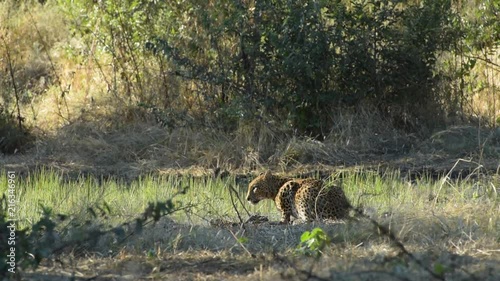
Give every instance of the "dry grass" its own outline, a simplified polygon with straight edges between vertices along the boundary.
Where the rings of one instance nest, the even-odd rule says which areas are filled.
[[[381,174],[373,171],[347,173],[343,180],[343,188],[353,203],[363,205],[367,216],[391,231],[413,257],[403,254],[400,247],[366,218],[356,217],[340,222],[295,223],[291,225],[278,225],[274,223],[247,224],[209,223],[212,218],[237,222],[226,185],[236,179],[216,180],[209,178],[192,179],[186,175],[184,183],[194,189],[177,199],[186,204],[194,203],[198,207],[187,209],[186,214],[163,219],[156,223],[146,225],[141,233],[132,236],[123,243],[117,243],[115,236],[110,233],[97,241],[56,257],[63,263],[46,260],[38,270],[24,275],[29,280],[55,280],[66,278],[72,274],[81,279],[116,280],[176,279],[183,280],[305,280],[317,278],[351,280],[419,280],[431,278],[428,271],[438,272],[449,280],[496,280],[500,274],[500,249],[498,245],[500,229],[500,207],[498,203],[498,175],[485,175],[477,179],[454,180],[447,175],[435,181],[424,177],[413,182],[402,178],[398,172]],[[71,181],[64,183],[53,172],[18,181],[20,190],[26,189],[21,204],[31,206],[30,201],[40,201],[60,213],[60,207],[70,207],[73,213],[78,209],[87,210],[86,204],[94,204],[95,193],[89,193],[85,190],[98,190],[94,185],[99,185],[106,194],[96,197],[111,203],[113,216],[132,221],[137,212],[135,208],[149,198],[166,198],[183,179],[171,176],[161,180],[154,177],[141,179],[124,187],[109,179],[100,182],[89,180]],[[306,257],[295,251],[303,232],[320,226],[331,238],[332,244],[324,249],[321,259]],[[259,212],[274,221],[278,218],[275,208],[258,209],[268,201],[249,208],[251,214]],[[44,189],[45,193],[28,192],[34,186]],[[52,200],[62,195],[73,200]],[[52,197],[51,201],[42,201],[42,195]],[[69,205],[71,201],[78,202],[78,207]],[[246,219],[241,205],[236,203]]]
[[[64,51],[64,44],[69,38],[69,31],[65,25],[64,18],[56,5],[33,5],[28,1],[20,3],[16,1],[3,1],[0,5],[0,21],[2,25],[0,29],[0,35],[2,39],[0,51],[0,57],[5,58],[2,62],[2,67],[11,62],[14,72],[15,80],[20,100],[24,104],[22,113],[28,125],[34,127],[52,127],[56,124],[61,124],[61,101],[60,96],[62,91],[61,84],[65,81],[60,79],[64,71],[60,71],[61,56]],[[10,76],[6,70],[0,82],[2,86],[0,92],[0,101],[10,112],[13,103],[12,82]],[[10,53],[10,61],[8,61],[7,51]]]
[[[485,121],[496,126],[500,126],[500,94],[498,90],[500,87],[500,57],[498,54],[500,51],[498,47],[489,52],[478,56],[482,59],[477,61],[477,66],[472,71],[471,78],[473,87],[474,87],[470,101],[470,109],[477,117],[483,117]]]
[[[432,170],[445,172],[452,167],[457,158],[466,158],[473,161],[469,164],[461,163],[460,169],[472,171],[478,162],[488,171],[495,171],[499,164],[497,160],[500,153],[497,131],[482,130],[472,127],[455,127],[435,134],[428,140],[415,145],[410,149],[404,148],[402,144],[411,145],[414,141],[401,135],[384,132],[373,135],[371,130],[365,130],[361,127],[351,128],[349,133],[340,130],[331,132],[323,142],[312,138],[294,136],[275,128],[259,125],[246,131],[241,129],[237,134],[228,134],[211,128],[203,129],[184,127],[170,129],[162,127],[151,121],[145,120],[128,124],[114,125],[105,121],[101,123],[89,122],[75,122],[62,128],[55,134],[48,134],[38,139],[26,154],[0,156],[0,163],[8,168],[14,168],[20,171],[28,171],[41,167],[53,168],[76,176],[81,173],[107,177],[111,175],[129,181],[146,174],[155,173],[175,173],[179,171],[192,172],[197,170],[204,174],[209,174],[217,167],[236,173],[247,173],[256,169],[274,168],[283,172],[319,170],[336,170],[338,166],[353,167],[358,165],[375,167],[382,165],[405,170]],[[362,116],[351,114],[351,120],[361,120]],[[365,115],[364,118],[369,119],[374,115]],[[143,118],[149,119],[145,111]]]

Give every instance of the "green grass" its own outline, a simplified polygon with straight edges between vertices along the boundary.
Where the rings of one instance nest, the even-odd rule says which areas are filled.
[[[110,207],[113,220],[117,223],[131,220],[141,214],[147,206],[149,202],[164,201],[171,198],[183,188],[187,188],[187,194],[176,195],[174,200],[181,207],[191,206],[184,212],[179,212],[173,216],[177,221],[198,224],[205,222],[213,218],[221,218],[233,220],[237,217],[231,202],[229,191],[229,186],[234,186],[238,191],[240,198],[244,200],[246,189],[241,186],[236,188],[234,176],[224,180],[207,178],[179,177],[175,175],[144,176],[128,184],[114,178],[99,180],[94,178],[81,176],[73,180],[65,180],[63,175],[51,170],[41,170],[30,174],[24,178],[16,178],[16,194],[19,200],[17,216],[22,219],[19,222],[22,227],[28,226],[41,217],[42,206],[51,208],[56,213],[77,216],[84,216],[88,208],[100,206],[105,203]],[[252,213],[256,212],[261,214],[278,216],[272,201],[267,201],[255,206],[245,205]],[[7,186],[7,172],[0,172],[0,192],[5,193]],[[240,212],[245,212],[239,202],[235,202],[238,206]]]
[[[156,224],[148,224],[142,233],[131,236],[124,244],[116,243],[113,235],[106,235],[84,249],[99,252],[90,260],[77,254],[69,258],[79,260],[79,270],[90,276],[95,276],[86,264],[106,264],[100,273],[120,271],[115,264],[124,264],[124,268],[134,265],[134,276],[148,278],[155,275],[149,267],[153,264],[166,270],[157,273],[159,279],[194,280],[279,280],[282,274],[300,269],[310,270],[304,256],[297,256],[297,247],[303,234],[317,227],[322,229],[331,243],[321,251],[321,259],[315,259],[316,266],[314,272],[323,276],[341,276],[343,280],[354,280],[357,273],[373,272],[378,278],[372,279],[368,276],[358,280],[381,280],[386,275],[403,276],[408,280],[426,280],[430,278],[425,268],[446,267],[453,276],[451,280],[471,277],[464,270],[488,279],[498,275],[500,231],[500,200],[497,194],[498,176],[481,176],[479,180],[468,179],[457,181],[444,177],[435,181],[426,176],[411,183],[398,171],[345,171],[342,178],[342,186],[353,204],[363,206],[367,214],[381,225],[388,227],[408,250],[425,263],[425,267],[404,260],[387,236],[381,236],[372,223],[364,219],[348,220],[344,223],[319,223],[292,225],[249,224],[244,227],[213,227],[206,222],[212,219],[221,219],[237,222],[238,218],[231,202],[229,186],[234,186],[243,201],[246,193],[246,184],[237,187],[234,177],[218,179],[171,175],[147,175],[129,183],[114,179],[96,179],[84,176],[71,180],[53,170],[41,170],[16,179],[20,223],[23,228],[39,220],[43,206],[52,208],[54,213],[70,214],[74,220],[90,218],[87,209],[108,204],[111,210],[106,225],[132,221],[141,214],[151,201],[166,201],[183,188],[188,187],[186,194],[175,196],[179,208],[191,206],[185,211],[179,211],[172,216],[173,220],[162,220]],[[251,214],[260,213],[275,221],[280,218],[272,200],[266,200],[254,206],[244,202],[244,206]],[[198,264],[194,275],[182,279],[184,264]],[[282,268],[282,263],[276,260],[274,252],[284,256],[296,263]],[[0,172],[0,192],[4,193],[7,186],[6,172]],[[242,205],[235,203],[243,218],[247,218]],[[326,184],[338,184],[340,180],[335,180],[333,175]],[[264,257],[263,259],[248,259],[248,254]],[[228,264],[240,270],[226,272]],[[42,264],[39,272],[48,272],[49,268]],[[74,237],[80,229],[69,229]],[[464,260],[464,265],[457,264],[456,259]],[[33,281],[39,277],[35,272]],[[177,258],[179,263],[172,264]],[[108,258],[105,253],[112,253]]]
[[[42,169],[23,178],[16,178],[16,191],[19,199],[18,212],[21,226],[27,226],[38,220],[41,214],[42,206],[49,207],[56,213],[78,216],[83,216],[88,208],[97,206],[105,203],[109,205],[114,223],[129,221],[141,214],[150,202],[167,200],[183,188],[187,187],[187,194],[174,196],[178,206],[190,207],[185,211],[176,213],[173,217],[179,222],[195,224],[203,224],[211,219],[220,218],[237,222],[237,215],[231,202],[230,186],[234,186],[245,205],[243,206],[235,199],[235,203],[242,217],[247,218],[244,208],[248,209],[252,214],[257,213],[268,216],[273,220],[280,218],[272,200],[263,201],[253,207],[244,200],[247,186],[236,186],[234,176],[226,179],[199,178],[171,175],[144,176],[128,184],[112,178],[99,180],[94,178],[81,176],[76,179],[65,180],[63,175],[54,171]],[[451,214],[458,213],[467,208],[479,208],[482,214],[476,220],[487,220],[490,227],[498,224],[498,212],[499,201],[495,187],[499,184],[493,180],[471,181],[454,181],[444,178],[434,181],[425,177],[413,183],[404,180],[398,171],[381,173],[377,171],[345,172],[342,181],[342,186],[353,205],[360,206],[377,215],[395,211],[417,215],[431,209],[436,211],[443,210]],[[7,185],[6,172],[1,172],[0,177],[0,192],[5,193]],[[331,185],[338,183],[333,177],[326,182]],[[466,217],[471,214],[462,214]]]

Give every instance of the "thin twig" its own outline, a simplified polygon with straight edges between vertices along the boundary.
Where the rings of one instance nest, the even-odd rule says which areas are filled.
[[[360,271],[349,273],[348,272],[346,276],[359,277],[365,275],[378,275],[382,276],[385,275],[388,277],[392,277],[396,279],[408,281],[412,280],[403,276],[394,274],[395,273],[385,271],[377,270],[363,270],[365,271]],[[379,280],[388,280],[386,279],[382,279],[382,278]]]
[[[4,45],[6,52],[8,68],[14,90],[16,104],[17,114],[18,125],[20,130],[22,130],[22,123],[23,119],[21,115],[19,103],[19,92],[16,84],[15,81],[14,69],[12,65],[12,60],[10,54],[10,49],[9,51],[8,45],[4,36],[0,34],[0,37],[4,43]]]
[[[56,69],[52,59],[48,51],[48,49],[49,49],[47,44],[44,40],[42,35],[36,23],[32,14],[29,9],[27,11],[29,14],[34,28],[40,40],[44,47],[44,50],[51,67],[53,73],[56,78],[56,81],[61,93],[61,98],[63,99],[66,109],[67,117],[64,117],[60,111],[59,105],[58,108],[59,112],[59,116],[68,121],[70,113],[69,114],[69,109],[66,98],[66,95],[69,91],[71,84],[69,84],[65,90],[63,86],[61,79]]]
[[[243,245],[243,243],[241,241],[235,234],[231,229],[228,229],[228,230],[234,238],[239,245],[246,251],[244,252],[247,252],[250,257],[254,258],[257,256],[253,254]]]
[[[243,226],[244,222],[242,218],[234,201],[233,194],[233,190],[230,185],[230,192],[229,192],[231,200],[231,205],[232,203],[233,208],[235,211],[241,224],[242,224]],[[237,197],[239,198],[238,195]]]
[[[472,56],[466,55],[464,56],[471,59],[475,59],[480,60],[486,63],[499,68],[499,69],[495,69],[496,71],[500,71],[500,65],[500,64],[498,64],[494,62],[487,58],[483,58],[478,56]]]
[[[285,257],[282,256],[276,253],[275,252],[274,256],[279,262],[283,263],[292,268],[298,273],[302,274],[305,277],[304,280],[314,280],[327,281],[331,279],[329,279],[323,278],[316,275],[311,271],[313,270],[306,270],[300,269],[293,263]]]
[[[445,280],[444,276],[437,274],[432,270],[427,267],[422,261],[418,259],[410,252],[406,248],[403,243],[398,240],[393,232],[388,228],[382,225],[375,220],[364,214],[360,208],[356,208],[351,206],[351,208],[355,211],[357,215],[369,220],[381,233],[383,235],[389,238],[390,241],[405,255],[413,261],[420,267],[430,274],[433,278],[440,280]]]
[[[241,205],[249,217],[251,216],[250,212],[248,210],[245,206],[245,205],[242,201],[234,187],[231,184],[229,187],[231,192],[232,191],[235,195],[236,193],[236,196]]]

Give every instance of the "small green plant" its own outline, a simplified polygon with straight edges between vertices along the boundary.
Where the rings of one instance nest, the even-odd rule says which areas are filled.
[[[311,231],[306,231],[301,235],[300,242],[298,246],[296,251],[301,254],[318,258],[322,255],[322,251],[324,247],[330,244],[330,239],[326,233],[320,228],[316,227]]]
[[[434,266],[434,272],[437,276],[444,277],[447,272],[450,272],[450,268],[440,263],[436,263]]]
[[[241,244],[248,243],[249,239],[246,237],[242,236],[238,238],[237,241],[237,242]]]

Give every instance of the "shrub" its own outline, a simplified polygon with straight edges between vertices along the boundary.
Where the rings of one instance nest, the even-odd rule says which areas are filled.
[[[297,248],[297,252],[303,254],[307,256],[311,256],[317,258],[318,258],[322,255],[322,251],[324,247],[330,244],[330,239],[326,233],[320,228],[316,227],[311,231],[306,231],[302,234],[300,239],[300,243]]]
[[[6,114],[0,106],[0,152],[6,154],[10,154],[15,153],[22,150],[25,145],[29,143],[31,139],[31,135],[29,133],[24,127],[21,121],[16,122],[16,118],[13,118],[10,114]]]
[[[131,1],[109,1],[92,4],[82,1],[62,2],[74,24],[74,28],[91,44],[99,43],[101,49],[111,56],[115,69],[108,85],[120,99],[161,106],[168,111],[183,108],[184,112],[204,122],[224,123],[227,129],[234,130],[234,125],[242,119],[259,120],[263,117],[281,122],[289,129],[316,136],[326,134],[334,121],[331,113],[337,108],[372,104],[398,127],[414,133],[422,127],[433,128],[442,124],[446,114],[437,85],[443,74],[434,72],[438,54],[449,50],[460,36],[459,32],[449,32],[454,14],[449,0],[425,1],[417,4],[405,1],[379,0],[322,1],[310,0],[292,1],[268,0],[255,2],[213,1],[185,1],[180,4],[171,2]],[[98,26],[99,33],[92,31]],[[175,91],[169,89],[175,84]]]

